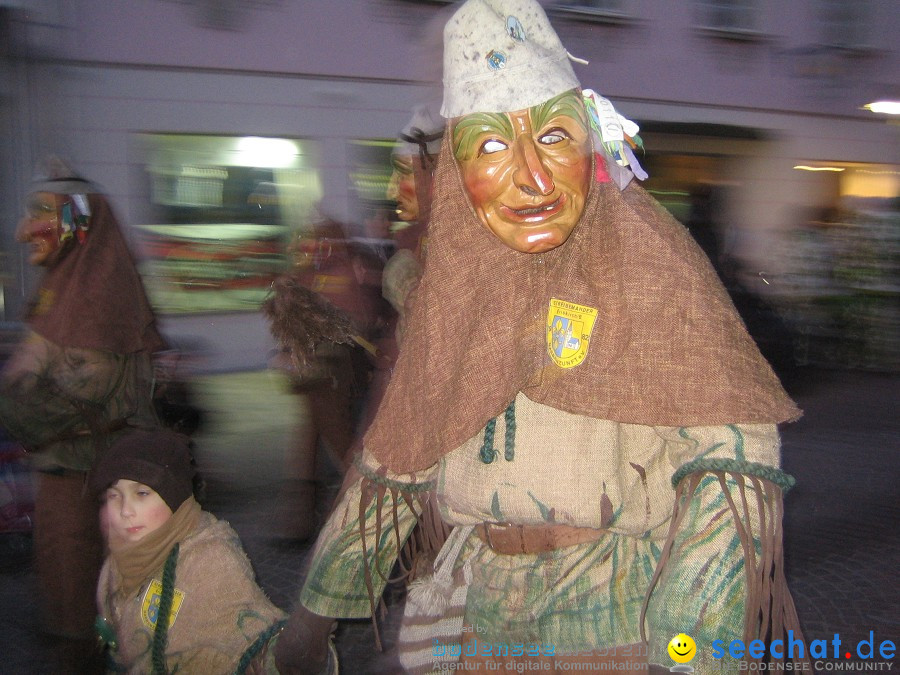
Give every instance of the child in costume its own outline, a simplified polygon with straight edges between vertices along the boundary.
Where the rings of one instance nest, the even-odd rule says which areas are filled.
[[[282,675],[330,668],[327,646],[333,618],[371,616],[392,564],[416,522],[436,499],[443,520],[454,528],[436,560],[433,576],[410,584],[399,642],[401,661],[410,673],[450,668],[467,670],[666,672],[675,665],[667,646],[684,632],[699,646],[689,666],[699,673],[739,672],[737,659],[715,659],[708,646],[714,641],[782,639],[789,628],[799,635],[797,617],[784,578],[781,551],[782,494],[794,481],[780,470],[778,424],[800,415],[750,338],[713,269],[688,232],[632,179],[644,175],[634,156],[637,128],[596,93],[582,88],[543,10],[535,0],[467,0],[444,27],[443,114],[449,121],[436,171],[424,273],[414,297],[397,366],[341,500],[321,532],[300,599],[275,650]]]
[[[270,642],[276,639],[285,615],[271,603],[256,583],[251,565],[233,528],[202,509],[192,494],[194,472],[187,438],[167,430],[131,432],[103,453],[92,474],[91,485],[102,497],[101,522],[110,551],[101,572],[97,594],[99,638],[107,645],[110,668],[118,673],[194,673],[201,675],[275,672],[266,663]]]

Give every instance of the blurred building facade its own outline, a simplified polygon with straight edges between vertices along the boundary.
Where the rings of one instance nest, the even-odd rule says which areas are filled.
[[[12,237],[28,184],[43,156],[58,153],[107,189],[146,261],[145,274],[168,336],[205,345],[212,369],[242,369],[264,364],[270,339],[258,306],[287,240],[320,212],[354,225],[356,237],[369,241],[386,237],[383,203],[390,143],[417,103],[439,104],[440,28],[453,4],[427,0],[0,0],[0,187],[3,319],[15,321],[36,279]],[[805,330],[791,359],[827,359],[829,331],[857,330],[864,356],[884,364],[896,358],[896,336],[897,262],[900,125],[861,106],[877,99],[900,99],[900,6],[893,0],[670,0],[568,0],[545,3],[570,54],[590,62],[574,66],[583,84],[612,99],[621,113],[641,125],[649,189],[696,234],[731,285],[774,304],[780,317]],[[860,360],[858,356],[833,356],[836,361]]]

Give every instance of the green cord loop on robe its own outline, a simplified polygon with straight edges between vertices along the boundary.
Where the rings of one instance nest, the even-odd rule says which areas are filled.
[[[244,652],[234,672],[237,675],[244,675],[251,662],[262,650],[273,637],[279,634],[282,629],[288,620],[284,619],[276,622],[262,632]]]
[[[431,492],[437,484],[434,480],[415,483],[402,482],[388,478],[365,466],[362,460],[362,454],[357,454],[353,461],[355,468],[367,479],[377,484],[382,485],[390,489],[394,489],[409,493]]]
[[[504,458],[508,461],[513,461],[515,449],[515,434],[516,430],[515,411],[515,399],[513,399],[507,407],[504,413],[505,428],[504,445]],[[482,445],[479,452],[479,456],[482,462],[486,464],[492,463],[499,453],[494,449],[493,444],[496,427],[497,418],[492,418],[487,423],[484,430],[484,436]]]
[[[785,493],[795,485],[796,481],[794,477],[776,467],[758,463],[739,460],[731,458],[699,458],[683,465],[674,473],[671,480],[673,488],[677,487],[683,478],[694,472],[717,471],[725,471],[748,475],[768,480],[779,487]]]
[[[496,452],[493,447],[493,441],[496,425],[496,418],[491,418],[487,423],[484,430],[484,436],[479,455],[482,462],[486,464],[489,464],[493,462],[495,458]]]

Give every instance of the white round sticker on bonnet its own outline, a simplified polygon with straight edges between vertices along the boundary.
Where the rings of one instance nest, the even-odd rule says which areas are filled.
[[[467,0],[447,22],[444,31],[444,95],[441,115],[447,119],[477,112],[511,112],[532,107],[567,91],[581,86],[571,66],[570,58],[540,5],[534,0]]]

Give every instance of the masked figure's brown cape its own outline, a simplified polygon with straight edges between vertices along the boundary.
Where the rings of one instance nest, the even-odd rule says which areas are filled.
[[[480,431],[489,419],[500,414],[520,390],[533,401],[576,414],[632,424],[682,426],[780,422],[797,418],[800,413],[751,339],[711,265],[685,228],[633,181],[623,192],[612,182],[593,182],[582,219],[564,245],[541,255],[514,252],[481,225],[467,199],[446,135],[438,167],[425,271],[410,313],[408,333],[386,395],[364,443],[381,464],[398,473],[424,469]],[[546,322],[551,297],[599,310],[585,361],[574,368],[562,369],[550,360],[546,338]]]
[[[101,193],[88,194],[91,213],[87,235],[83,243],[71,242],[63,257],[45,272],[27,321],[34,331],[57,345],[104,350],[125,354],[141,351],[153,352],[164,348],[164,343],[155,326],[154,316],[133,259],[106,198]]]

